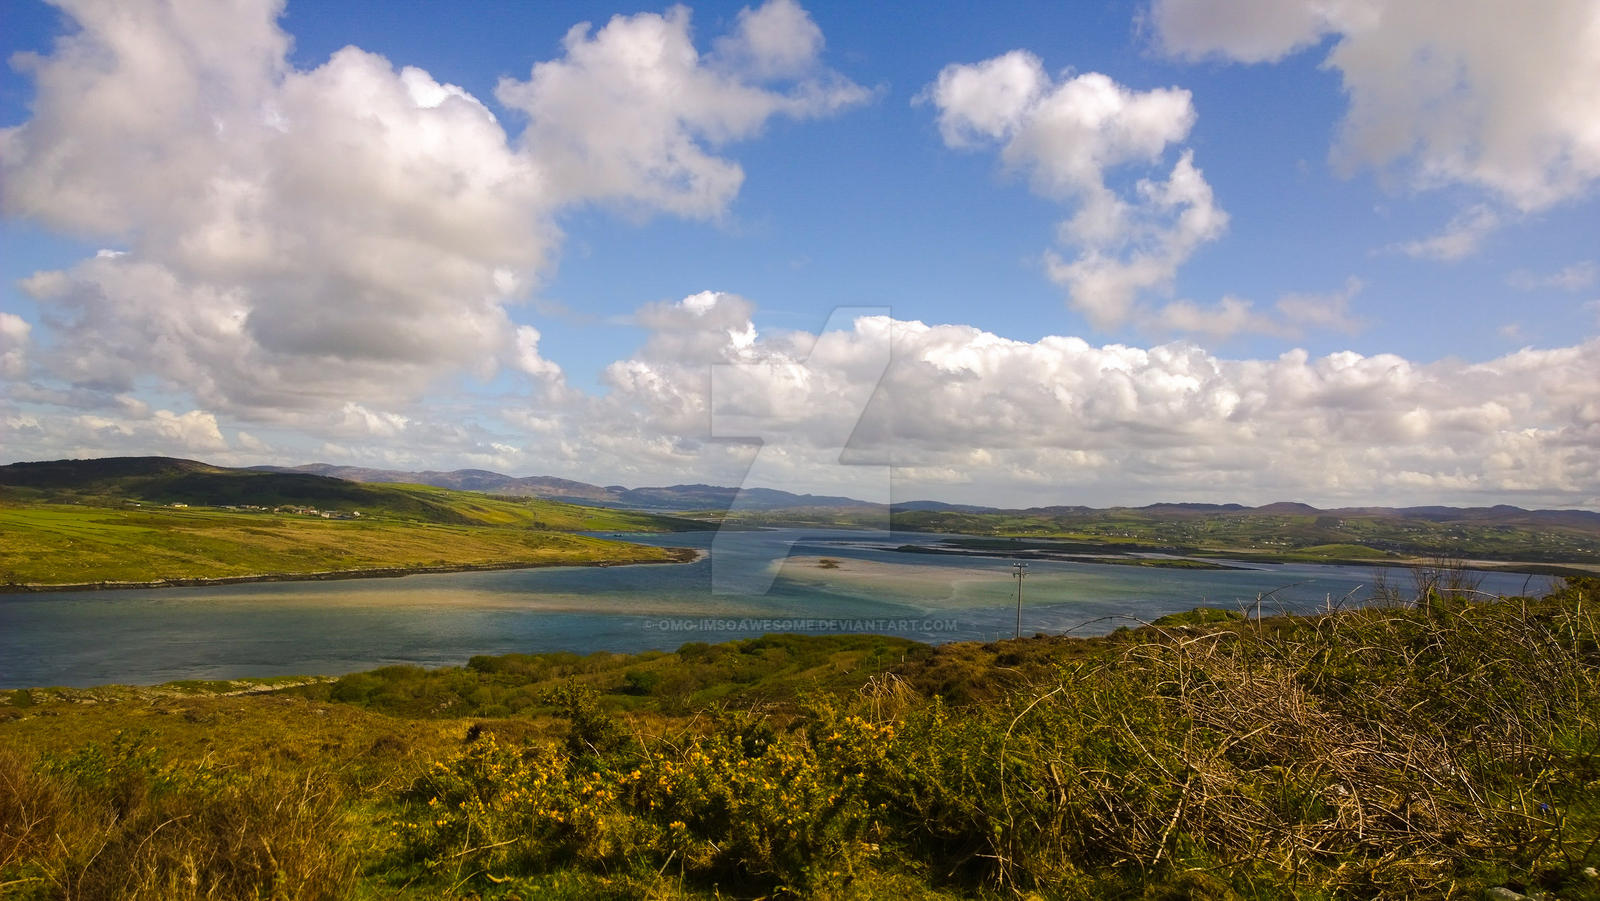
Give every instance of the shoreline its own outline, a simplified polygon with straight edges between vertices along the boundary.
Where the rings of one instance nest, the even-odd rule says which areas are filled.
[[[669,559],[649,560],[628,559],[579,562],[522,562],[514,561],[474,564],[451,564],[424,566],[371,567],[362,569],[317,571],[298,573],[272,573],[209,577],[185,577],[132,581],[101,581],[70,583],[0,583],[0,594],[28,594],[58,592],[127,590],[213,586],[239,584],[304,581],[330,581],[369,578],[395,578],[413,575],[566,567],[598,567],[654,565],[694,563],[705,557],[707,552],[694,548],[662,548],[669,553]]]
[[[1279,551],[1139,546],[1140,550],[1112,551],[1112,544],[1104,554],[1069,551],[1056,552],[1040,547],[1011,549],[961,547],[960,542],[967,539],[952,539],[947,546],[933,545],[925,547],[906,546],[893,549],[901,552],[951,556],[986,557],[1000,559],[1037,559],[1057,562],[1153,566],[1177,569],[1192,568],[1178,565],[1147,562],[1153,560],[1190,560],[1214,565],[1191,567],[1195,569],[1240,569],[1253,565],[1291,565],[1298,564],[1382,568],[1413,569],[1437,566],[1439,558],[1422,555],[1370,558],[1351,558],[1303,556]],[[1600,563],[1497,560],[1478,558],[1448,558],[1447,562],[1457,564],[1463,571],[1506,573],[1555,577],[1592,577],[1600,575]],[[1048,538],[1016,539],[1043,543],[1057,540]],[[1140,553],[1160,553],[1166,557],[1140,557]],[[1009,535],[979,540],[1008,540]],[[916,532],[911,534],[935,535],[943,533]],[[1247,564],[1246,567],[1231,566],[1227,563]]]

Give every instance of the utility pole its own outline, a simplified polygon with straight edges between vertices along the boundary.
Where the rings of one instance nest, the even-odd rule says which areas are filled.
[[[1015,638],[1020,638],[1022,610],[1023,582],[1026,575],[1027,563],[1023,562],[1015,562],[1013,566],[1013,575],[1017,582],[1017,613]]]

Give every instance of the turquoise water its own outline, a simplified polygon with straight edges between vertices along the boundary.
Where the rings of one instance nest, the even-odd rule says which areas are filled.
[[[566,650],[579,652],[669,650],[689,641],[720,641],[778,631],[876,631],[931,642],[1009,637],[1015,628],[1015,588],[1009,560],[897,553],[894,546],[937,543],[948,537],[825,530],[628,536],[643,543],[704,548],[709,556],[693,564],[595,568],[583,567],[445,574],[324,582],[281,582],[193,588],[0,595],[0,687],[157,683],[179,679],[214,679],[294,674],[337,674],[391,664],[458,665],[474,655]],[[1252,606],[1262,594],[1266,611],[1311,611],[1332,602],[1353,603],[1371,589],[1374,573],[1363,567],[1255,564],[1239,570],[1203,571],[1033,561],[1025,585],[1024,632],[1094,634],[1198,605]],[[1507,574],[1483,574],[1482,591],[1514,594],[1542,588],[1548,580]],[[793,564],[772,576],[789,555],[844,560],[841,573]],[[1390,575],[1391,585],[1408,586],[1409,575]]]

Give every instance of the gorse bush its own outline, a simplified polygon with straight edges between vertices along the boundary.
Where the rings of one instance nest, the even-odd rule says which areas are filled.
[[[1567,593],[1541,602],[1439,603],[1155,632],[1071,659],[981,705],[953,706],[919,694],[893,675],[876,679],[854,697],[818,696],[782,712],[724,712],[682,735],[524,749],[481,740],[420,778],[402,798],[406,854],[415,865],[450,864],[454,877],[487,886],[551,873],[630,874],[636,888],[667,872],[690,885],[759,894],[831,895],[889,873],[915,873],[920,883],[956,892],[1035,892],[1054,897],[1118,897],[1165,890],[1175,897],[1445,897],[1471,886],[1503,883],[1590,899],[1600,886],[1584,869],[1600,863],[1600,656],[1596,619],[1577,582]],[[594,730],[593,709],[574,704],[573,735]]]
[[[556,748],[509,748],[486,733],[451,760],[437,762],[404,792],[405,812],[393,825],[407,862],[455,872],[468,865],[486,876],[525,873],[564,866],[643,875],[667,869],[708,883],[801,891],[848,877],[853,863],[869,848],[864,768],[854,759],[792,736],[778,737],[765,720],[734,716],[716,730],[675,748],[670,741],[619,747],[601,758],[575,753],[572,742]],[[831,745],[867,746],[887,728],[827,713]]]
[[[777,635],[716,645],[694,642],[683,645],[676,654],[649,652],[631,656],[604,652],[582,655],[566,652],[471,657],[466,666],[428,670],[414,666],[393,666],[344,676],[332,682],[299,690],[305,697],[338,702],[408,717],[446,717],[560,713],[564,702],[551,699],[550,686],[557,682],[572,682],[603,694],[652,699],[651,704],[673,714],[691,713],[714,703],[736,700],[751,703],[794,697],[797,688],[822,683],[838,688],[852,688],[903,659],[926,657],[933,649],[905,639],[872,635],[813,636]]]

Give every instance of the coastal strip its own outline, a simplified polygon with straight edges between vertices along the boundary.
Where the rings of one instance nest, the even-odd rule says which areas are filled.
[[[694,563],[707,556],[704,550],[693,548],[663,548],[669,559],[632,559],[574,562],[546,561],[537,562],[509,561],[491,563],[380,567],[295,573],[287,572],[214,577],[182,577],[132,581],[98,581],[71,583],[0,583],[0,594],[219,586],[235,584],[304,581],[327,581],[370,578],[393,578],[411,575],[565,567],[607,567]]]

